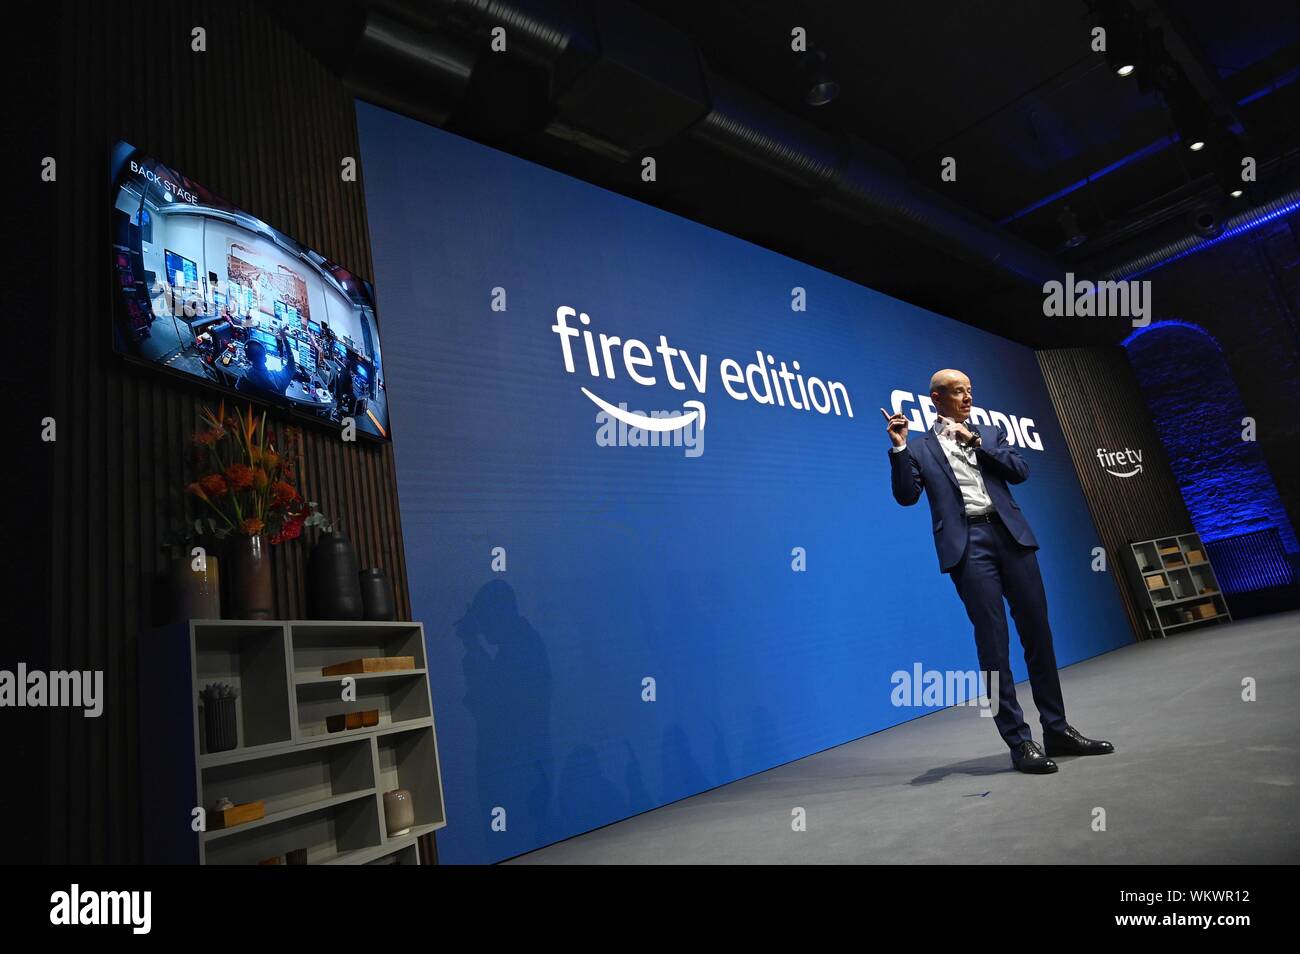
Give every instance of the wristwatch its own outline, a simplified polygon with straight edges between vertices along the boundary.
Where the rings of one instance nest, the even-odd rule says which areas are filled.
[[[972,439],[966,443],[966,446],[970,448],[977,448],[981,446],[982,441],[980,435],[976,433],[972,433]]]

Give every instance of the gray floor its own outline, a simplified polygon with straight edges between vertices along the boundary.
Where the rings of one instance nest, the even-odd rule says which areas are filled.
[[[1069,720],[1087,736],[1112,740],[1117,751],[1109,756],[1061,759],[1057,775],[1029,776],[1010,770],[1008,754],[988,719],[967,708],[944,710],[513,859],[509,863],[930,863],[1298,863],[1300,853],[1300,613],[1288,613],[1136,644],[1061,670]],[[1017,693],[1037,740],[1040,730],[1027,683]],[[806,808],[807,831],[791,831],[791,810]],[[1242,681],[1255,680],[1258,701],[1242,702]],[[1105,831],[1092,830],[1097,808],[1105,810]]]

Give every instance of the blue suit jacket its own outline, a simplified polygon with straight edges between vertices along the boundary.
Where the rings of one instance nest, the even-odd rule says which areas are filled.
[[[932,429],[927,429],[923,436],[909,435],[907,446],[898,453],[889,452],[893,497],[905,507],[915,504],[925,489],[931,510],[934,538],[941,572],[950,573],[965,555],[969,532],[962,495],[950,463]],[[976,451],[976,458],[987,492],[1003,522],[1017,541],[1024,546],[1037,549],[1037,540],[1006,485],[1024,482],[1030,470],[1023,458],[1008,442],[1004,428],[999,425],[978,426],[972,422],[967,426],[981,437],[981,445]]]

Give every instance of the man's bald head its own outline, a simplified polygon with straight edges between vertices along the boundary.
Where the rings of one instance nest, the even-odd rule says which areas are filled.
[[[964,423],[969,416],[972,399],[972,388],[970,380],[963,372],[953,369],[945,369],[934,372],[930,384],[930,396],[938,412],[945,417]]]
[[[963,381],[969,386],[969,380],[963,372],[953,369],[944,369],[935,372],[932,376],[929,388],[929,392],[942,391],[952,383]]]

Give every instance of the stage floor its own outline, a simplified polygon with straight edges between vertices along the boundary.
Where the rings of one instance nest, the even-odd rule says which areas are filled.
[[[1086,736],[1113,741],[1114,755],[1060,759],[1056,775],[1030,776],[1015,772],[991,722],[971,707],[943,710],[506,861],[542,864],[785,863],[985,864],[1300,863],[1300,614],[1289,612],[1134,645],[1067,667],[1061,674],[1069,721]],[[1036,742],[1042,737],[1027,681],[1016,690]],[[791,811],[806,808],[807,831],[791,831]],[[1243,702],[1243,679],[1256,683],[1257,701]],[[1105,811],[1105,831],[1093,830],[1098,808]]]

